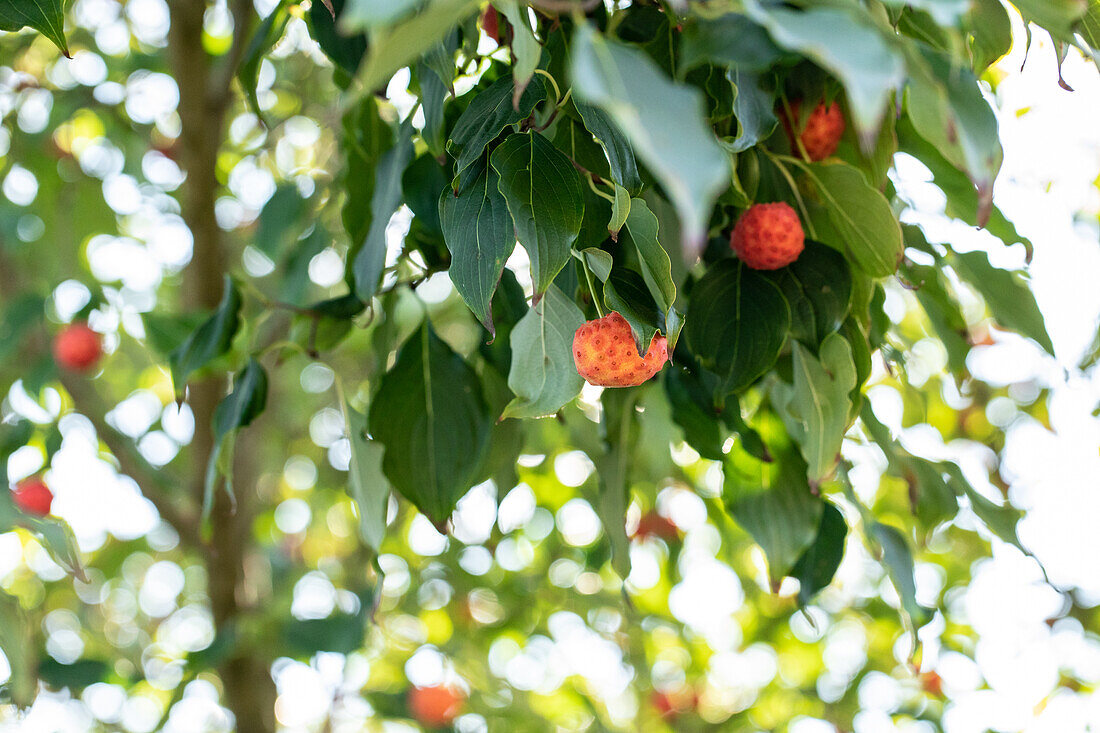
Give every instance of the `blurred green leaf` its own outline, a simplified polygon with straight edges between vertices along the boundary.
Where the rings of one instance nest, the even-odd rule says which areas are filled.
[[[358,508],[360,537],[376,554],[380,552],[386,529],[386,523],[390,492],[390,485],[383,471],[383,458],[385,450],[381,443],[368,437],[367,417],[344,404],[346,424],[350,446],[350,461],[348,481],[348,489]]]
[[[234,378],[232,391],[218,404],[213,416],[214,446],[209,457],[206,470],[203,515],[207,516],[212,508],[215,486],[219,471],[219,461],[227,441],[240,429],[246,427],[263,412],[266,406],[268,386],[268,377],[262,366],[254,357],[250,357],[244,368]],[[233,497],[231,466],[224,470],[226,491]]]
[[[978,251],[963,253],[956,253],[947,260],[964,280],[981,294],[998,324],[1018,332],[1037,342],[1047,352],[1054,356],[1054,349],[1041,312],[1030,289],[1020,274],[992,266],[986,253]]]
[[[257,90],[261,65],[264,58],[282,38],[290,17],[287,7],[289,0],[279,0],[278,4],[257,27],[248,43],[236,72],[238,80],[253,113],[262,120],[264,116],[257,97]]]
[[[799,604],[806,605],[822,590],[830,584],[843,559],[848,526],[841,512],[831,503],[825,501],[817,535],[812,543],[805,551],[792,568],[789,574],[800,581]]]
[[[225,275],[223,296],[214,313],[186,338],[168,357],[173,382],[178,400],[182,397],[188,377],[214,359],[228,352],[233,338],[240,324],[241,297],[236,285],[229,275]]]

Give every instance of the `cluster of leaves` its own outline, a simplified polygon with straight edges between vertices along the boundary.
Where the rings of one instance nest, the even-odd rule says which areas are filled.
[[[1000,538],[1016,544],[1016,511],[976,492],[956,465],[910,455],[875,415],[863,394],[877,357],[903,375],[909,338],[886,314],[885,282],[894,277],[913,291],[925,315],[924,331],[943,342],[952,381],[970,390],[965,358],[973,342],[959,294],[980,293],[996,323],[1053,348],[1024,276],[994,267],[982,252],[958,252],[899,222],[900,201],[888,176],[896,152],[909,154],[929,168],[952,217],[986,229],[1008,245],[1026,242],[991,200],[1001,159],[996,120],[979,78],[1012,44],[1008,12],[998,0],[951,1],[639,2],[609,10],[604,4],[493,0],[493,42],[481,0],[335,0],[304,6],[285,0],[257,27],[237,73],[250,105],[264,117],[257,85],[264,57],[279,44],[291,16],[305,17],[347,102],[339,133],[343,171],[328,193],[305,198],[294,185],[282,185],[264,208],[251,244],[278,265],[279,285],[226,275],[222,302],[213,313],[148,322],[149,346],[163,355],[179,399],[195,374],[231,373],[227,394],[214,417],[216,443],[206,476],[206,513],[221,482],[230,493],[233,439],[266,409],[273,352],[323,357],[355,347],[355,366],[337,369],[337,399],[351,448],[348,490],[359,506],[359,537],[374,555],[382,551],[391,487],[444,531],[457,502],[472,486],[492,478],[501,489],[517,484],[517,457],[550,441],[585,452],[597,467],[599,487],[592,500],[605,526],[609,561],[622,578],[631,570],[624,517],[632,500],[681,475],[654,434],[689,444],[700,456],[723,465],[723,509],[764,549],[773,588],[788,576],[799,579],[803,604],[833,580],[851,524],[887,567],[911,630],[930,617],[916,601],[912,548],[966,505]],[[667,336],[672,363],[651,383],[584,400],[569,346],[577,326],[608,309],[624,315],[641,349],[656,331]],[[799,214],[809,241],[798,261],[776,272],[751,271],[731,254],[728,242],[733,223],[753,202],[787,201]],[[841,451],[845,438],[876,443],[905,487],[911,516],[863,506],[849,487]],[[1059,41],[1094,55],[1100,46],[1100,4],[1073,0],[1020,2],[1019,11]],[[836,99],[849,129],[834,157],[813,163],[784,132],[781,118],[798,127],[818,101]],[[66,51],[60,0],[25,15],[20,0],[0,0],[0,29],[36,28]],[[318,298],[308,279],[308,262],[334,240],[347,242],[345,286]],[[417,316],[417,287],[444,271],[472,315]],[[0,503],[0,531],[17,523],[41,534],[56,553],[72,552],[61,522],[16,517]],[[294,318],[285,340],[256,347],[257,311],[288,310]],[[394,244],[394,214],[405,208],[412,215],[399,250]],[[646,414],[670,417],[664,431],[646,427]],[[530,266],[508,265],[519,242]],[[454,334],[478,322],[475,342]]]

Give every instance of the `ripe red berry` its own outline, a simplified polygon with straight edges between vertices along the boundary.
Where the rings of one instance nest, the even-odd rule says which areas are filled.
[[[36,516],[45,516],[49,514],[52,506],[53,494],[43,480],[37,477],[32,477],[19,482],[12,491],[12,498],[16,506],[24,512]]]
[[[642,516],[633,535],[636,538],[643,539],[651,537],[661,539],[667,542],[676,541],[679,537],[679,529],[672,521],[655,511],[651,510]]]
[[[731,247],[748,267],[760,270],[775,270],[795,262],[804,247],[804,233],[797,213],[785,202],[754,204],[740,216],[731,234]]]
[[[607,387],[623,387],[640,385],[658,373],[668,359],[666,338],[658,334],[654,335],[644,358],[639,355],[629,324],[618,312],[613,311],[607,316],[587,322],[576,330],[573,342],[574,361],[579,374],[592,385]]]
[[[425,727],[438,729],[450,725],[460,712],[465,700],[465,696],[463,692],[452,687],[440,685],[439,686],[417,687],[411,688],[408,695],[408,704],[411,715],[418,722]]]
[[[834,154],[846,128],[844,116],[838,102],[834,101],[828,105],[823,102],[819,103],[810,114],[798,138],[811,161],[820,161]],[[781,112],[780,116],[792,147],[797,152],[798,147],[793,129],[792,120],[788,119],[785,113]],[[799,119],[800,102],[791,102],[791,115],[796,123]]]
[[[58,333],[53,342],[53,351],[55,359],[58,365],[70,371],[83,372],[92,369],[98,362],[102,354],[102,346],[100,334],[92,330],[84,322],[74,322],[67,326]]]

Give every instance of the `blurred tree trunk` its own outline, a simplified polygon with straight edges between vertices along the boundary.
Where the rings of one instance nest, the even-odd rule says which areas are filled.
[[[224,136],[226,112],[232,98],[230,85],[254,12],[248,0],[231,1],[235,17],[234,50],[215,65],[202,46],[203,21],[206,8],[205,0],[171,0],[170,9],[169,59],[179,91],[179,112],[182,128],[178,144],[178,159],[187,176],[183,189],[183,216],[194,238],[192,262],[185,271],[183,297],[188,310],[207,311],[214,309],[221,298],[227,258],[215,213],[215,202],[219,187],[216,172],[218,151]],[[254,475],[237,475],[240,497],[235,509],[224,491],[217,492],[212,514],[210,539],[206,560],[212,612],[217,629],[224,634],[234,626],[243,610],[238,601],[244,594],[246,560],[250,549],[252,519],[255,513]],[[275,693],[268,656],[256,649],[239,647],[219,667],[226,706],[235,714],[237,733],[268,733],[275,730],[274,711]],[[226,379],[214,377],[190,383],[188,401],[195,417],[195,435],[189,450],[189,490],[201,504],[206,464],[214,443],[212,424],[214,410],[226,391]]]

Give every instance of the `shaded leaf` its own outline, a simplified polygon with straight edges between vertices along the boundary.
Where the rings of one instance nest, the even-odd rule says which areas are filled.
[[[799,596],[799,603],[806,606],[822,590],[830,584],[843,559],[848,526],[841,512],[831,503],[825,501],[817,535],[812,543],[794,565],[789,574],[800,581]]]
[[[792,319],[791,334],[815,351],[828,334],[835,332],[848,314],[852,285],[852,277],[845,259],[837,251],[813,241],[806,241],[804,250],[791,265],[768,274],[779,287],[791,308]]]
[[[455,173],[456,182],[461,173],[480,158],[487,145],[500,135],[507,126],[515,124],[529,116],[537,104],[546,98],[545,82],[541,76],[533,78],[521,98],[518,108],[513,105],[514,80],[509,75],[498,80],[485,89],[479,91],[456,122],[447,144],[447,150],[456,158]]]
[[[281,39],[291,15],[287,12],[287,0],[281,0],[278,4],[258,26],[249,41],[237,70],[237,78],[253,113],[262,120],[264,116],[259,104],[257,93],[261,65],[264,58]]]
[[[608,160],[613,180],[632,195],[637,194],[642,188],[642,182],[639,175],[633,149],[629,141],[605,112],[598,107],[576,101],[575,106],[582,119],[585,128],[590,132],[603,148]]]
[[[991,265],[986,253],[980,251],[957,253],[948,260],[963,280],[980,292],[998,324],[1018,332],[1037,342],[1044,350],[1053,355],[1054,349],[1041,312],[1030,289],[1020,275]]]
[[[703,63],[711,63],[746,72],[762,72],[767,70],[783,56],[784,52],[774,43],[766,30],[746,16],[738,13],[730,13],[711,19],[692,19],[684,25],[679,60],[681,73]]]
[[[235,377],[232,392],[217,405],[213,417],[214,445],[207,463],[203,509],[203,516],[207,516],[213,505],[214,492],[219,468],[219,461],[226,444],[238,429],[248,426],[266,407],[268,380],[265,370],[254,357],[250,357],[246,365]],[[233,497],[231,468],[227,467],[224,471],[226,478],[226,491]]]
[[[351,450],[348,477],[348,492],[355,502],[359,513],[359,534],[364,543],[378,554],[385,534],[390,488],[390,484],[383,472],[384,449],[381,443],[368,437],[367,416],[344,404],[346,427]]]
[[[66,0],[0,0],[0,30],[10,32],[17,31],[25,27],[30,27],[39,32],[56,45],[66,57],[71,58],[64,31]]]

